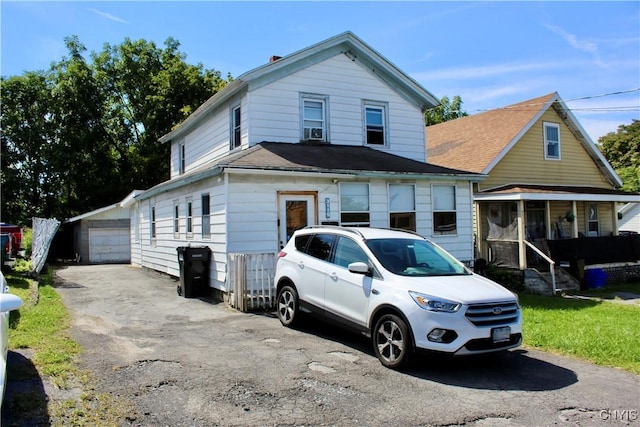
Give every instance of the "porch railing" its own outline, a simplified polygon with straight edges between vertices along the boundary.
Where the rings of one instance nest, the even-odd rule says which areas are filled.
[[[229,305],[243,312],[275,308],[276,297],[273,279],[275,271],[276,253],[251,254],[231,253],[228,256],[227,270],[227,287],[229,294]]]
[[[531,248],[535,253],[543,259],[549,264],[553,295],[557,294],[556,293],[556,285],[555,266],[555,262],[542,251],[530,242],[525,240],[524,243],[527,247]]]

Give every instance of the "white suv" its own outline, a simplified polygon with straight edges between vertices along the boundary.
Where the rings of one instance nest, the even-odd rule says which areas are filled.
[[[358,331],[372,338],[374,352],[384,366],[397,369],[406,364],[416,349],[462,355],[500,351],[519,346],[522,341],[521,312],[516,295],[493,281],[474,273],[437,245],[414,233],[387,229],[315,226],[296,231],[279,254],[276,268],[277,314],[284,326],[293,326],[303,313],[310,313]]]

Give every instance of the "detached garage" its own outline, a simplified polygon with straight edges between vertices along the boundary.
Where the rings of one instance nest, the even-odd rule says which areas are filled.
[[[121,202],[105,207],[69,219],[62,225],[65,229],[72,230],[74,256],[77,262],[82,263],[100,264],[105,263],[131,263],[131,255],[130,210],[127,203],[139,192],[134,191]]]

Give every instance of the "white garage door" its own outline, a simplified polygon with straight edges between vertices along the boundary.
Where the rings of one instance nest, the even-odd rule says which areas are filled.
[[[130,262],[130,236],[128,228],[89,228],[89,261],[93,263],[108,262]]]

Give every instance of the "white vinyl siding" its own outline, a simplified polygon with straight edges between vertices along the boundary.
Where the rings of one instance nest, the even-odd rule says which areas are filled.
[[[296,143],[300,141],[300,130],[299,93],[323,94],[331,101],[328,110],[329,140],[332,144],[349,145],[365,145],[362,105],[363,101],[373,99],[383,102],[387,105],[388,146],[373,146],[374,148],[416,160],[425,161],[426,152],[424,119],[420,110],[412,105],[375,76],[357,63],[351,61],[343,55],[338,55],[311,66],[254,90],[250,93],[251,105],[251,117],[250,142],[255,143],[263,141],[274,141]]]

